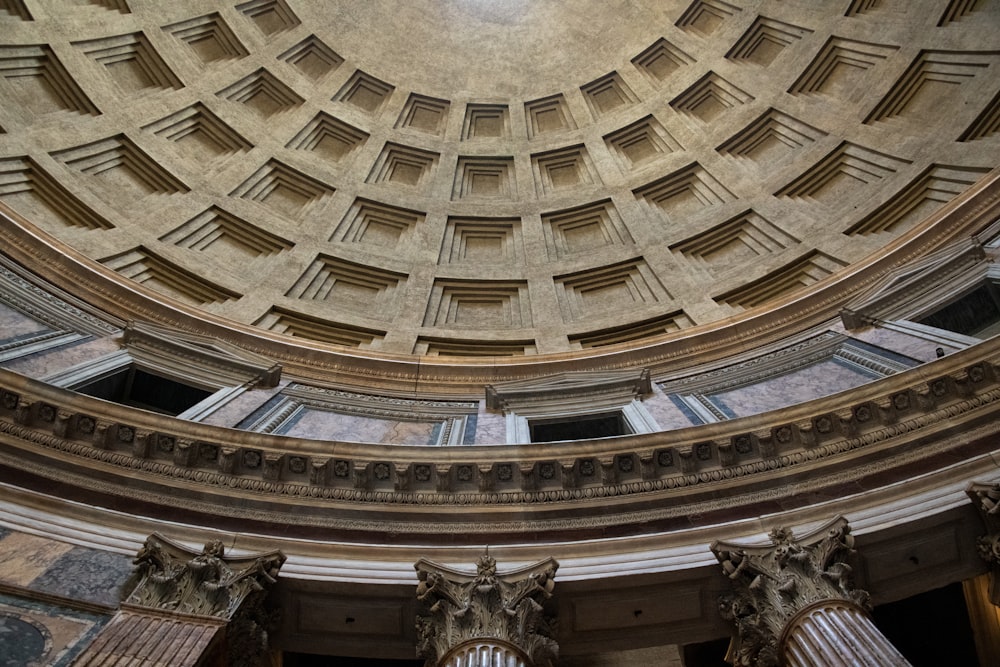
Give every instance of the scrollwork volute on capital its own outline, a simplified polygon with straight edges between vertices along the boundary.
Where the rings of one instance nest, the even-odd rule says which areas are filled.
[[[415,565],[418,577],[416,596],[425,608],[417,615],[418,657],[426,659],[428,666],[436,666],[439,660],[458,647],[471,641],[490,640],[516,648],[534,665],[544,665],[558,656],[558,646],[553,638],[554,620],[545,613],[544,604],[552,595],[558,562],[550,559],[508,573],[498,574],[495,559],[487,554],[478,558],[476,575],[471,575],[422,559]]]
[[[780,638],[789,621],[799,612],[814,603],[834,599],[849,601],[864,609],[870,608],[868,595],[865,591],[853,588],[851,583],[853,568],[846,562],[855,554],[854,540],[846,520],[840,517],[816,532],[797,540],[789,528],[777,527],[769,533],[771,544],[766,546],[747,546],[714,541],[711,548],[731,583],[734,592],[720,598],[720,614],[735,626],[736,632],[730,657],[736,667],[752,665],[762,667],[779,664]]]
[[[264,604],[270,586],[275,583],[286,556],[278,552],[231,558],[226,558],[224,544],[218,540],[207,542],[199,554],[154,533],[144,543],[133,562],[135,566],[122,603],[135,607],[217,618],[228,622],[227,639],[231,653],[237,652],[240,662],[230,664],[254,664],[267,647],[267,629],[274,622]]]
[[[991,573],[990,590],[989,594],[991,603],[1000,607],[1000,482],[972,482],[966,491],[979,512],[983,522],[986,532],[977,539],[977,550],[981,558],[989,564]]]

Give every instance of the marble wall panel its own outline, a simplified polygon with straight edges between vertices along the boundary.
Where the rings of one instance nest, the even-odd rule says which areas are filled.
[[[471,414],[466,417],[465,430],[461,441],[463,445],[470,445],[475,444],[478,427],[478,414]]]
[[[0,343],[28,334],[41,332],[49,328],[45,325],[10,307],[4,303],[0,301]]]
[[[132,560],[129,556],[75,546],[47,538],[2,528],[0,535],[0,562],[4,563],[0,571],[0,582],[64,597],[111,606],[118,606],[121,587],[132,571]]]
[[[904,333],[877,327],[870,327],[865,329],[849,332],[853,337],[868,343],[912,358],[923,362],[935,360],[936,356],[936,349],[939,345],[938,343]],[[957,350],[953,347],[942,346],[949,353]]]
[[[243,422],[247,416],[253,414],[280,391],[288,382],[282,382],[277,387],[266,389],[255,389],[245,392],[223,405],[200,421],[204,423],[227,427],[235,427]]]
[[[29,589],[93,603],[114,606],[119,604],[121,587],[132,571],[131,558],[123,555],[76,546],[51,539],[7,529],[0,533],[0,563],[4,564],[0,572],[0,581]]]
[[[246,430],[250,430],[261,419],[280,402],[285,398],[280,392],[286,383],[281,383],[277,392],[268,397],[263,403],[236,422],[235,428]]]
[[[858,386],[871,381],[877,377],[873,374],[845,364],[836,359],[828,359],[791,372],[750,385],[727,391],[710,394],[709,399],[729,417],[748,416],[822,397]]]
[[[477,425],[474,442],[469,444],[484,445],[504,444],[506,441],[506,421],[504,415],[498,413],[486,412],[481,405],[479,414],[477,416]]]
[[[654,394],[644,400],[643,405],[659,426],[662,431],[671,430],[688,427],[702,422],[677,405],[677,403],[661,391],[658,386],[654,385]]]
[[[313,439],[412,445],[436,445],[442,422],[425,422],[388,420],[354,415],[348,415],[305,407],[285,423],[277,432],[286,435]]]
[[[117,352],[120,348],[119,342],[114,338],[107,337],[80,341],[80,342],[44,351],[16,359],[5,365],[6,368],[32,378],[40,378],[75,365],[110,353]]]
[[[41,574],[30,583],[31,589],[80,600],[117,607],[120,601],[122,586],[128,578],[132,570],[132,559],[124,555],[78,547],[74,547],[59,557]]]

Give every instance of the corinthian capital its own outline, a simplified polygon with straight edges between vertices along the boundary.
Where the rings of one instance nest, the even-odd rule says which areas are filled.
[[[867,609],[868,593],[851,587],[852,568],[847,561],[855,552],[854,541],[845,518],[839,517],[826,525],[797,539],[789,528],[777,527],[769,533],[769,545],[747,545],[715,541],[710,547],[731,582],[734,592],[720,600],[720,613],[736,626],[735,653],[732,657],[736,665],[778,665],[779,640],[790,620],[803,610],[824,600],[843,600]]]
[[[154,532],[146,541],[134,560],[135,569],[132,579],[135,585],[124,603],[141,607],[221,618],[230,621],[244,602],[269,588],[286,558],[279,551],[227,559],[222,542],[217,540],[206,543],[201,552],[193,551]]]
[[[267,646],[267,633],[272,618],[263,603],[286,557],[279,551],[227,558],[222,542],[217,540],[206,543],[201,551],[191,550],[156,533],[147,539],[134,560],[135,569],[131,578],[131,589],[122,603],[122,609],[142,613],[152,609],[161,616],[163,612],[196,617],[212,617],[214,623],[225,622],[230,664],[255,665]]]
[[[424,605],[417,619],[418,656],[426,659],[429,665],[435,665],[471,645],[488,644],[517,657],[522,664],[543,665],[558,654],[558,646],[552,637],[551,620],[545,612],[544,603],[551,597],[558,563],[550,558],[528,566],[502,573],[498,572],[495,559],[486,554],[478,559],[475,575],[422,559],[415,564],[418,577],[416,596]]]

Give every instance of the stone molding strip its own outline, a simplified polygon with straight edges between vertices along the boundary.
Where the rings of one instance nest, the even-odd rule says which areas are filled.
[[[455,514],[437,515],[429,522],[441,527],[464,522],[471,510],[517,521],[508,508],[546,513],[544,518],[595,525],[594,509],[601,505],[600,520],[613,527],[627,513],[640,520],[642,512],[655,508],[658,517],[674,515],[687,503],[715,503],[716,509],[737,506],[781,477],[786,483],[763,494],[771,499],[794,495],[797,479],[875,476],[910,475],[902,467],[948,451],[976,454],[968,446],[988,447],[987,434],[997,431],[1000,383],[994,362],[1000,349],[1000,339],[993,340],[869,385],[847,397],[834,396],[758,416],[676,431],[613,439],[547,445],[432,448],[315,441],[253,433],[240,433],[118,406],[45,385],[5,370],[0,373],[0,457],[6,467],[58,479],[70,486],[173,507],[180,488],[197,492],[185,508],[250,517],[258,506],[260,520],[306,524],[336,520],[346,529],[370,530],[372,518],[317,516],[332,507],[384,514],[387,522],[418,506],[464,508]],[[969,437],[951,438],[959,424]],[[615,512],[606,512],[608,500],[614,499]],[[290,500],[297,509],[289,515]]]

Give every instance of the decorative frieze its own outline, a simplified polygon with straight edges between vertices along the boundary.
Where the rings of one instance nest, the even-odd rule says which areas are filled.
[[[38,321],[47,324],[56,330],[74,332],[83,335],[110,336],[118,332],[119,328],[95,316],[82,308],[84,304],[75,298],[58,290],[50,285],[39,286],[29,281],[13,270],[14,264],[0,256],[0,301]]]
[[[811,475],[841,475],[842,454],[864,450],[874,455],[872,473],[883,473],[897,461],[922,459],[956,446],[949,439],[916,449],[894,445],[911,441],[944,422],[953,425],[977,418],[982,424],[1000,396],[995,368],[983,359],[991,345],[987,343],[872,384],[862,402],[848,403],[835,397],[820,399],[810,411],[797,410],[790,422],[786,413],[775,413],[774,422],[750,429],[744,419],[689,429],[680,436],[634,435],[600,453],[570,444],[538,448],[536,456],[504,447],[471,450],[444,461],[429,449],[410,460],[405,448],[387,458],[379,445],[355,444],[334,459],[302,448],[299,440],[255,433],[252,443],[225,445],[224,430],[104,403],[101,419],[94,419],[95,399],[66,392],[0,369],[0,432],[6,443],[0,455],[16,468],[36,470],[29,462],[47,450],[49,456],[117,469],[133,481],[116,491],[135,498],[145,477],[180,480],[228,494],[236,487],[243,492],[326,502],[376,503],[382,505],[485,505],[540,504],[663,493],[696,493],[699,487],[808,469]],[[588,378],[553,377],[548,384],[497,384],[495,400],[521,406],[550,398],[604,400],[608,394],[587,394]],[[462,402],[444,401],[449,409],[409,399],[386,397],[384,410],[412,411],[422,406],[433,412],[457,414]],[[355,397],[341,390],[296,387],[294,391],[344,403]],[[382,481],[366,471],[379,462],[404,475],[390,474]],[[643,379],[630,371],[620,391],[639,391]],[[198,442],[198,454],[175,455],[176,442]],[[556,460],[566,473],[544,477],[542,464]],[[58,473],[41,467],[42,474],[71,475],[87,486],[97,482],[60,468]],[[458,476],[462,465],[474,471],[467,483]],[[682,507],[663,508],[663,512],[684,512]],[[622,470],[619,462],[633,465],[633,471]],[[263,465],[267,457],[282,464]]]

